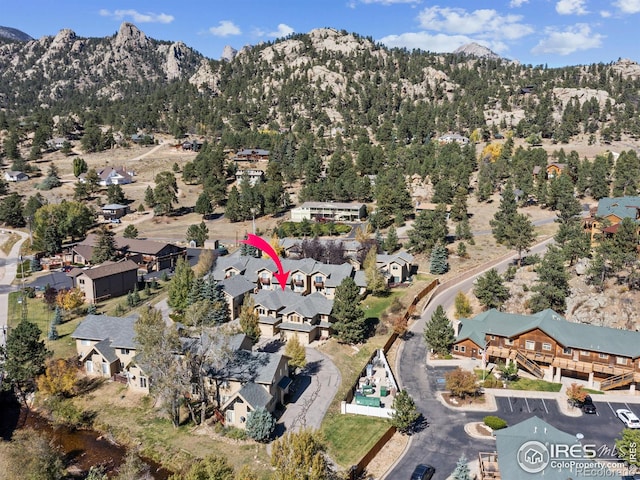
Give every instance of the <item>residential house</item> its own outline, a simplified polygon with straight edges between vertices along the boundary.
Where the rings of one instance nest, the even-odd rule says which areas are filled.
[[[253,352],[242,349],[237,349],[233,357],[222,372],[211,373],[219,378],[219,410],[223,415],[225,425],[245,429],[249,414],[261,407],[272,413],[280,406],[285,403],[285,398],[292,380],[288,377],[289,369],[287,357],[279,353]]]
[[[484,357],[489,360],[514,361],[522,368],[538,378],[559,382],[563,376],[585,380],[590,386],[605,390],[627,386],[633,392],[640,381],[640,332],[570,322],[549,308],[530,316],[505,313],[492,309],[482,313],[471,319],[461,319],[456,340],[453,346],[453,354],[475,358]]]
[[[5,171],[4,176],[5,180],[9,182],[16,182],[25,181],[29,179],[28,175],[20,171]]]
[[[48,148],[53,150],[54,149],[58,150],[63,148],[65,143],[67,142],[66,138],[62,137],[56,137],[49,140],[47,140],[46,144]]]
[[[404,250],[393,254],[376,254],[376,264],[378,268],[385,276],[390,284],[395,284],[404,283],[413,274],[417,267],[414,263],[414,256]]]
[[[129,260],[105,263],[85,270],[81,270],[77,275],[73,272],[74,287],[79,288],[83,292],[88,303],[95,303],[105,299],[120,296],[134,290],[138,282],[138,266],[136,262]]]
[[[270,153],[269,150],[259,149],[243,149],[238,151],[237,151],[233,159],[233,160],[237,162],[242,161],[247,161],[251,162],[256,161],[268,161]]]
[[[640,228],[640,197],[636,196],[627,196],[623,197],[606,197],[599,200],[597,208],[590,210],[589,216],[583,219],[584,228],[588,231],[591,237],[592,244],[596,244],[599,237],[606,236],[610,236],[615,235],[623,219],[628,218],[633,219]]]
[[[415,214],[419,214],[423,211],[431,212],[436,210],[440,204],[428,202],[416,202],[415,209]],[[446,212],[449,213],[451,209],[451,205],[446,205]]]
[[[117,185],[123,185],[133,183],[134,172],[127,171],[125,167],[111,167],[109,166],[96,171],[99,178],[98,184],[102,186]],[[78,178],[79,182],[86,183],[86,173],[82,173]]]
[[[203,142],[194,139],[193,141],[185,140],[182,144],[182,150],[189,151],[198,152],[201,148],[203,144]]]
[[[148,380],[141,368],[135,361],[135,357],[138,347],[135,341],[134,325],[137,318],[133,317],[122,318],[103,315],[87,315],[83,321],[79,324],[71,336],[75,341],[79,360],[83,367],[86,374],[90,376],[100,376],[115,379],[126,382],[133,389],[148,392],[149,387]]]
[[[232,320],[237,318],[240,313],[240,309],[243,303],[245,294],[252,292],[256,289],[255,284],[241,275],[235,275],[224,279],[219,282],[218,283],[224,294],[229,308],[230,317]]]
[[[105,220],[118,219],[123,217],[129,213],[129,208],[127,205],[115,204],[107,204],[102,207],[102,214]]]
[[[547,165],[546,170],[547,178],[551,179],[560,175],[567,169],[567,164],[559,163],[551,163]]]
[[[263,170],[255,169],[238,169],[235,174],[236,181],[239,183],[246,177],[248,180],[250,186],[255,186],[258,182],[262,182],[264,180],[265,174]]]
[[[592,452],[586,450],[577,435],[563,432],[534,415],[515,425],[495,431],[496,451],[491,453],[479,452],[480,480],[541,479],[552,480],[623,479],[620,475],[613,472],[606,466],[613,464],[607,459],[601,462],[594,458]],[[550,451],[550,446],[561,446],[566,449],[561,454]],[[564,456],[571,452],[569,460]]]
[[[148,144],[153,143],[154,139],[154,135],[152,134],[132,134],[130,137],[131,141],[135,143],[143,143]]]
[[[175,267],[179,258],[186,258],[186,248],[172,244],[142,239],[132,239],[119,236],[114,237],[117,251],[120,255],[136,262],[140,270],[147,273],[154,271],[158,271]],[[72,247],[72,262],[75,264],[90,264],[93,252],[93,248],[97,241],[97,235],[93,234],[89,234],[83,241]]]
[[[460,145],[467,145],[469,142],[469,138],[458,134],[449,133],[441,136],[437,139],[441,143],[456,143]]]
[[[365,204],[361,203],[323,202],[305,202],[301,205],[291,210],[291,221],[296,222],[300,222],[304,220],[328,221],[358,221],[364,219],[367,214],[367,208]]]
[[[360,268],[359,260],[365,247],[358,240],[340,240],[316,238],[314,241],[318,241],[325,248],[332,243],[337,244],[343,248],[345,258],[357,268]],[[303,254],[302,245],[302,240],[295,238],[282,238],[280,241],[280,245],[284,253],[284,256],[290,259],[301,259]]]

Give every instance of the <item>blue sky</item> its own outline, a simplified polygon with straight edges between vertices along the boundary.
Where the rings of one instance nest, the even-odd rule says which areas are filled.
[[[273,40],[291,33],[305,33],[315,28],[330,27],[358,33],[390,46],[417,48],[434,52],[449,52],[466,43],[475,42],[486,46],[504,57],[535,65],[545,64],[551,67],[615,61],[624,57],[640,62],[640,46],[638,30],[640,23],[640,0],[439,0],[211,0],[191,1],[140,0],[125,2],[110,1],[44,0],[7,1],[0,16],[1,25],[20,29],[36,38],[46,35],[55,35],[61,28],[70,28],[80,36],[102,37],[114,34],[122,21],[131,21],[150,37],[163,40],[180,40],[210,58],[219,59],[225,44],[239,49],[246,45]]]

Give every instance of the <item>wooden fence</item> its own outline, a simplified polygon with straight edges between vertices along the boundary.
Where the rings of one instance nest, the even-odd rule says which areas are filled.
[[[355,480],[365,471],[366,467],[371,461],[380,451],[392,437],[396,431],[396,427],[391,426],[380,438],[356,465],[352,466],[349,472],[349,476],[350,480]]]

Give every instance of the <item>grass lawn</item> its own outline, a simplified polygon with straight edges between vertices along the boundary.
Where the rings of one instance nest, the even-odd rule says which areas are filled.
[[[345,466],[354,464],[361,459],[390,427],[390,423],[386,419],[356,415],[343,415],[339,413],[332,413],[325,418],[322,427],[322,432],[330,448],[329,452],[332,458],[339,464]]]
[[[64,322],[57,326],[57,330],[59,338],[56,340],[48,340],[47,337],[50,322],[54,317],[54,311],[49,309],[41,298],[27,298],[27,316],[28,320],[36,324],[42,332],[42,339],[44,339],[48,349],[54,351],[54,358],[66,358],[75,357],[77,354],[75,342],[70,336],[78,325],[82,317],[74,316],[66,316]],[[21,292],[13,292],[9,293],[8,320],[9,328],[13,328],[19,323],[22,313],[22,304],[18,303],[21,297]]]
[[[361,304],[366,316],[372,318],[380,318],[385,311],[393,302],[397,297],[399,300],[404,292],[400,290],[395,290],[390,292],[387,296],[377,297],[370,294]]]
[[[0,247],[0,248],[4,253],[8,255],[12,248],[18,241],[21,237],[17,234],[11,233],[8,238]]]
[[[509,382],[507,388],[511,389],[520,390],[539,391],[554,392],[558,392],[561,390],[562,384],[549,382],[542,380],[524,378],[520,377],[515,381]]]
[[[594,389],[584,388],[585,391],[590,394],[603,395],[604,395],[604,392],[602,391],[596,390]]]

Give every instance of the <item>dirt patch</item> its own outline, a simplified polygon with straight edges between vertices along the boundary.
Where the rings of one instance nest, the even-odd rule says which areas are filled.
[[[488,438],[493,437],[493,432],[491,428],[480,422],[476,422],[469,426],[474,435],[475,435]]]
[[[366,474],[375,479],[381,478],[401,456],[409,441],[409,436],[398,432],[396,432],[366,468]]]
[[[455,397],[448,393],[441,393],[442,397],[446,403],[450,406],[455,407],[459,407],[473,405],[484,405],[486,402],[484,395],[480,395],[472,397],[467,397],[462,399]]]

